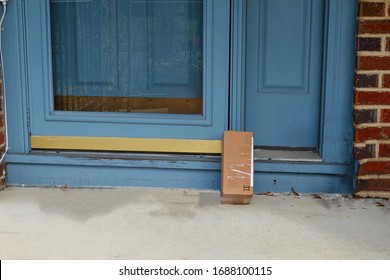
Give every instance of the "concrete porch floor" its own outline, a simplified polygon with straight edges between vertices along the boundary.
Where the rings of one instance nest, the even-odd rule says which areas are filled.
[[[25,188],[8,188],[0,192],[0,259],[390,259],[390,202],[382,199],[355,199],[338,195],[321,195],[321,199],[309,195],[291,196],[280,194],[273,196],[255,195],[250,205],[219,205],[219,193],[210,191],[133,188],[103,189],[77,189]]]

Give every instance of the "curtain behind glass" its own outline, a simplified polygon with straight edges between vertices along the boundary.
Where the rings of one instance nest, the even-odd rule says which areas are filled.
[[[203,1],[183,0],[184,1],[160,0],[141,1],[135,0],[84,0],[78,1],[66,0],[51,0],[50,10],[51,16],[53,83],[56,110],[164,113],[193,114],[202,114],[203,63]]]

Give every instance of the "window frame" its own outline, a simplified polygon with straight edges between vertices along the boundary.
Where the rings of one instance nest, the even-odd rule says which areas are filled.
[[[229,24],[230,9],[229,0],[205,1],[204,62],[204,84],[203,115],[192,115],[125,113],[107,113],[64,111],[55,111],[52,88],[51,53],[49,16],[50,14],[48,0],[32,1],[13,0],[15,7],[12,13],[14,22],[18,16],[21,20],[17,23],[19,38],[17,45],[23,59],[18,67],[24,88],[20,97],[25,105],[23,109],[12,99],[13,106],[20,107],[16,110],[29,120],[25,123],[27,130],[27,134],[35,135],[64,136],[78,136],[95,137],[100,136],[121,137],[156,138],[203,139],[212,140],[219,139],[228,125],[229,41],[230,28]],[[25,142],[23,150],[30,150],[30,143]],[[11,136],[11,141],[21,141]],[[222,44],[225,48],[221,49]]]

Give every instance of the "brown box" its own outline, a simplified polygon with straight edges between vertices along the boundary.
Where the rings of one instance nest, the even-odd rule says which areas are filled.
[[[226,204],[249,204],[253,195],[253,132],[231,131],[225,131],[223,135],[222,148],[222,156],[221,203]]]

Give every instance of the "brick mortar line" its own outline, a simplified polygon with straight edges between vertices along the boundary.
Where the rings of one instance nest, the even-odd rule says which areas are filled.
[[[390,140],[379,140],[373,139],[375,140],[367,140],[363,142],[359,143],[355,143],[358,144],[364,144],[368,145],[373,144],[383,144],[390,145]]]
[[[366,142],[358,143],[354,143],[354,147],[359,148],[363,148],[367,146],[368,145],[390,145],[390,140],[384,140],[388,142],[382,143],[381,141],[375,140],[367,140]]]
[[[382,73],[378,73],[378,89],[383,89],[383,76],[386,75]]]
[[[366,128],[390,128],[390,123],[385,123],[380,122],[376,123],[367,123],[359,124],[355,125],[356,130],[357,129]]]
[[[381,175],[377,174],[370,174],[368,175],[363,175],[357,176],[357,179],[364,180],[370,180],[374,179],[375,181],[375,179],[386,180],[390,179],[390,174],[385,174]]]
[[[390,21],[390,16],[384,15],[386,16],[358,16],[358,20],[361,21]],[[358,23],[359,25],[359,22]]]
[[[381,175],[383,176],[376,175],[372,174],[374,175],[367,175],[361,176],[357,176],[357,179],[364,180],[373,180],[377,179],[382,180],[389,180],[390,178],[390,177],[387,173],[386,176]]]
[[[367,146],[367,144],[363,143],[354,143],[354,147],[357,148],[363,148]]]
[[[379,74],[381,73],[386,74],[390,74],[390,70],[355,70],[355,74]]]
[[[390,140],[385,140],[387,139],[382,140],[374,139],[369,139],[371,140],[367,140],[362,142],[356,142],[353,144],[358,145],[362,145],[364,146],[369,145],[373,145],[377,144],[382,145],[390,145]]]
[[[356,52],[357,56],[362,57],[390,57],[390,51],[358,51]]]
[[[390,145],[390,140],[386,140],[370,139],[372,140],[367,140],[363,142],[356,142],[353,144],[357,147],[359,146],[360,148],[369,145],[377,145],[375,144],[384,145]]]
[[[362,159],[358,161],[360,163],[358,164],[363,164],[371,162],[379,162],[383,163],[390,162],[390,157],[379,157],[375,158],[372,158]],[[390,175],[390,171],[389,169],[389,173]]]
[[[372,174],[374,175],[369,175],[357,176],[357,179],[366,180],[379,179],[383,179],[385,180],[390,179],[390,175],[388,174],[382,175],[378,175]]]
[[[355,124],[355,129],[374,128],[390,128],[390,121],[389,123],[377,122],[379,123],[366,122],[368,123],[363,123]]]
[[[375,87],[370,88],[364,87],[354,87],[355,92],[356,91],[363,92],[390,92],[390,88],[385,88],[381,87],[383,88]],[[378,75],[381,73],[377,73]]]
[[[359,38],[380,38],[385,39],[389,37],[390,35],[390,34],[377,34],[373,33],[375,34],[367,33],[359,33],[361,34],[356,34],[356,37]]]
[[[372,110],[377,109],[381,110],[382,109],[386,110],[390,109],[390,106],[387,106],[383,105],[379,107],[378,105],[355,105],[353,108],[356,110]]]
[[[372,92],[370,93],[375,92],[390,92],[390,88],[385,88],[373,87],[369,89],[374,89],[370,91],[364,91],[360,89],[366,89],[364,88],[357,88],[357,92],[358,91],[361,93],[365,93],[365,92],[369,93]]]
[[[380,158],[379,155],[379,145],[381,144],[378,143],[376,144],[375,145],[375,156],[378,160]]]

